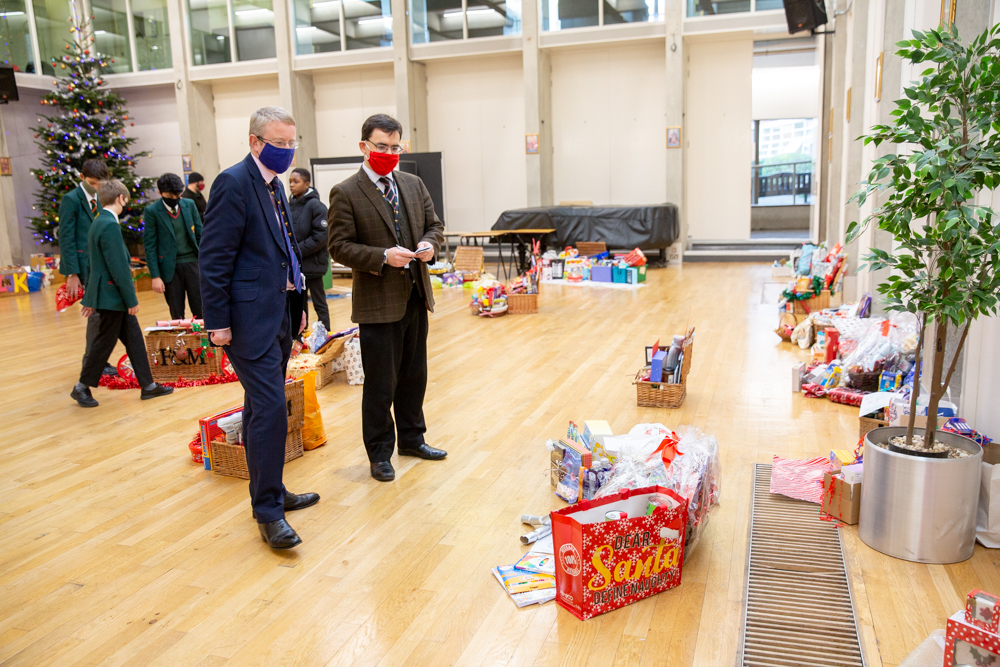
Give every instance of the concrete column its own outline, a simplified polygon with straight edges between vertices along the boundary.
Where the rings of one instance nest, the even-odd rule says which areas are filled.
[[[429,150],[428,136],[427,109],[426,73],[424,64],[410,60],[409,44],[410,38],[410,25],[407,0],[391,0],[393,43],[393,54],[396,106],[396,117],[404,128],[404,140],[409,140],[411,152],[425,152]]]
[[[318,151],[313,80],[311,74],[295,72],[293,68],[295,45],[292,35],[293,25],[291,1],[287,0],[273,0],[274,22],[279,90],[282,106],[291,112],[295,119],[300,146],[296,152],[295,161],[296,166],[308,168],[310,159],[318,156]]]
[[[22,250],[21,235],[15,198],[13,178],[9,176],[0,176],[0,233],[0,266],[7,266],[13,264],[28,264],[28,255]],[[0,157],[10,158],[7,138],[7,133],[4,120],[4,111],[7,107],[0,107]]]
[[[193,169],[205,176],[208,187],[220,171],[215,121],[213,94],[211,84],[191,82],[188,77],[187,63],[189,56],[189,46],[185,30],[176,28],[184,25],[181,3],[185,0],[167,0],[169,24],[176,29],[171,29],[171,47],[181,146],[181,154],[191,154]]]
[[[682,148],[670,149],[666,150],[666,201],[677,205],[679,213],[680,232],[679,239],[684,249],[688,248],[687,220],[684,199],[684,144],[686,140],[686,134],[684,130],[684,97],[685,93],[684,60],[684,46],[682,24],[685,4],[679,0],[665,0],[666,56],[665,81],[666,104],[665,127],[681,127]]]
[[[523,72],[525,113],[525,134],[539,134],[539,153],[526,155],[527,206],[548,206],[554,204],[553,171],[553,152],[551,118],[551,66],[547,52],[539,48],[539,35],[541,30],[537,0],[523,0],[522,11]]]

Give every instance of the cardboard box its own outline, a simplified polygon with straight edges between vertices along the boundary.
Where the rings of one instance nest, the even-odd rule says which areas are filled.
[[[626,269],[614,265],[612,274],[614,283],[626,283],[627,278],[626,275]]]
[[[650,369],[650,382],[663,382],[663,366],[667,358],[667,351],[663,350],[659,350],[652,357]]]
[[[806,365],[804,362],[800,362],[792,366],[792,392],[801,392],[802,383],[805,373]]]
[[[643,265],[635,268],[637,272],[638,282],[641,283],[646,281],[647,266]]]
[[[638,284],[638,273],[637,268],[633,267],[625,268],[626,278],[626,284]]]
[[[613,282],[612,267],[605,265],[595,265],[591,267],[591,280],[595,282]]]
[[[965,665],[991,665],[1000,664],[1000,635],[986,631],[966,621],[966,610],[960,610],[948,619],[946,629],[946,640],[944,652],[944,667],[957,667]]]
[[[614,435],[607,421],[601,420],[588,420],[584,422],[584,429],[582,437],[585,445],[595,454],[604,455],[604,447],[606,438]]]
[[[823,497],[821,505],[821,512],[850,525],[858,524],[859,519],[861,495],[861,482],[849,484],[837,475],[842,471],[825,472],[823,484]]]

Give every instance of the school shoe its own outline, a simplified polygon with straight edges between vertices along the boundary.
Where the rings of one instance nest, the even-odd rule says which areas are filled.
[[[395,478],[394,469],[389,461],[382,462],[370,462],[370,468],[371,476],[378,481],[385,482],[392,482]]]
[[[283,518],[278,520],[267,523],[259,523],[258,527],[263,540],[273,549],[288,549],[296,546],[302,543],[301,539],[293,528]]]
[[[112,376],[117,377],[118,373],[117,368],[108,363],[107,362],[101,374],[107,376]]]
[[[294,494],[286,490],[284,496],[283,505],[284,511],[293,511],[306,508],[316,504],[320,499],[319,494],[315,493]],[[256,520],[256,512],[252,509],[252,515]]]
[[[89,408],[98,407],[99,403],[93,397],[90,388],[84,385],[75,386],[70,395],[82,407]]]
[[[415,448],[399,448],[399,456],[413,456],[428,460],[442,460],[447,456],[447,452],[443,450],[431,447],[424,443],[422,443]]]
[[[166,387],[157,383],[153,383],[156,385],[151,389],[142,388],[141,393],[141,400],[146,400],[161,396],[168,395],[174,391],[174,387]]]

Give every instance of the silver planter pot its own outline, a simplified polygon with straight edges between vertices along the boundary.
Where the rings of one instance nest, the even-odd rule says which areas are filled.
[[[976,442],[962,436],[939,431],[935,437],[943,442],[971,453],[969,457],[958,459],[937,459],[897,453],[877,446],[872,443],[887,443],[892,436],[905,435],[906,427],[884,427],[869,432],[866,437],[859,531],[860,539],[873,549],[894,557],[914,562],[944,564],[964,561],[972,556],[975,544],[977,512],[981,474],[982,449]]]

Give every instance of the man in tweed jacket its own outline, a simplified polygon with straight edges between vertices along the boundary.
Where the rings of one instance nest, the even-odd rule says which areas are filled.
[[[423,441],[426,428],[422,408],[427,380],[427,355],[428,311],[433,312],[434,300],[426,263],[433,261],[443,239],[443,224],[436,215],[429,193],[419,177],[394,170],[401,152],[402,127],[395,119],[380,113],[365,120],[359,146],[366,159],[358,173],[331,189],[328,216],[330,253],[334,260],[353,269],[352,319],[358,326],[365,380],[362,403],[362,430],[373,479],[389,482],[395,477],[390,458],[398,441],[399,454],[434,460],[444,459],[446,452],[429,446]],[[395,413],[395,425],[390,410]]]

